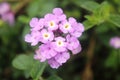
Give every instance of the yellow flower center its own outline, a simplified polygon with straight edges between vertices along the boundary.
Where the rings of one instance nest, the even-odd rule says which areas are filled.
[[[46,34],[43,36],[48,37],[48,35]]]
[[[63,46],[65,44],[61,41],[57,41],[57,46]]]
[[[54,25],[51,21],[50,25],[53,26]]]
[[[70,25],[65,25],[65,28],[68,28],[69,26]]]
[[[50,35],[51,34],[45,33],[43,35],[44,40],[45,39],[49,39]]]
[[[49,24],[50,27],[54,27],[55,25],[54,21],[50,21]]]
[[[69,23],[67,23],[64,25],[64,29],[69,30],[71,27]]]
[[[60,45],[63,43],[59,42],[57,43]]]

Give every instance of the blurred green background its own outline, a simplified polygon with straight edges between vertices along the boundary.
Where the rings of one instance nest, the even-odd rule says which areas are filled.
[[[33,54],[36,47],[32,47],[24,41],[24,38],[25,34],[29,33],[29,22],[32,17],[36,17],[40,18],[44,16],[47,13],[51,13],[53,8],[58,7],[62,8],[67,16],[68,17],[72,16],[73,17],[77,19],[77,21],[83,23],[85,27],[85,31],[80,39],[80,40],[82,47],[82,52],[76,55],[72,55],[68,62],[66,63],[61,67],[57,69],[51,69],[48,65],[43,72],[42,77],[46,79],[47,78],[52,75],[57,75],[62,79],[57,79],[53,78],[48,80],[120,80],[120,50],[112,48],[109,43],[110,38],[114,36],[120,36],[120,0],[5,0],[7,2],[11,5],[11,9],[15,15],[15,24],[12,26],[5,22],[0,18],[0,80],[31,80],[31,77],[29,77],[28,71],[24,71],[20,70],[17,69],[12,66],[12,60],[17,56],[21,54],[25,54],[27,55],[32,53]],[[4,0],[0,0],[1,4]]]

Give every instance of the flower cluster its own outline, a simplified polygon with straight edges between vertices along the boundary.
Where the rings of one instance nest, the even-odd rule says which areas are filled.
[[[120,37],[116,37],[118,36],[111,38],[110,41],[110,45],[116,49],[119,49],[120,47]]]
[[[0,3],[0,15],[2,20],[7,22],[11,25],[15,24],[14,23],[14,16],[13,12],[12,12],[9,4],[4,2],[2,3]]]
[[[54,8],[53,11],[53,13],[46,14],[43,18],[37,19],[39,18],[32,18],[29,24],[30,24],[31,29],[31,33],[26,35],[25,37],[25,41],[29,43],[33,46],[37,45],[38,43],[42,43],[41,44],[37,50],[36,49],[36,53],[34,57],[34,58],[40,61],[41,62],[48,61],[48,64],[53,68],[57,68],[67,61],[70,57],[70,52],[73,52],[71,53],[76,54],[80,52],[81,50],[81,46],[79,42],[78,37],[80,37],[81,36],[83,31],[84,31],[84,26],[80,23],[79,23],[72,17],[71,17],[67,19],[65,14],[64,14],[62,9],[60,8]]]

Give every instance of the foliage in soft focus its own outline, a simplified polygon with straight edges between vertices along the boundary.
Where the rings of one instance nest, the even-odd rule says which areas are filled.
[[[9,5],[8,9],[4,14],[0,13],[0,62],[1,60],[0,69],[0,80],[31,80],[29,79],[38,80],[91,80],[120,80],[120,48],[113,48],[113,42],[111,46],[110,41],[110,40],[116,36],[120,37],[120,0],[22,0],[24,1],[16,0],[5,0],[8,2],[4,2],[0,0],[0,12],[4,11],[6,9],[1,8],[1,4],[3,3],[7,3]],[[24,36],[30,32],[30,27],[29,23],[30,21],[33,17],[42,18],[45,14],[50,13],[51,13],[54,8],[55,8],[58,7],[62,8],[67,17],[73,17],[77,19],[77,22],[81,22],[83,23],[85,28],[85,32],[83,34],[79,39],[80,43],[81,41],[82,50],[79,54],[73,55],[71,55],[71,57],[67,62],[57,69],[53,69],[48,66],[46,62],[42,63],[40,61],[34,60],[33,55],[35,54],[35,50],[39,47],[38,46],[32,47],[24,41]],[[114,40],[117,45],[118,47],[119,42]],[[10,16],[8,15],[12,15],[12,17]]]

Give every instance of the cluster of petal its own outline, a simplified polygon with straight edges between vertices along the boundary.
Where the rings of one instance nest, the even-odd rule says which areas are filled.
[[[14,23],[14,16],[13,12],[12,12],[9,4],[5,2],[1,3],[0,4],[0,15],[2,20],[9,23],[11,25],[15,24]]]
[[[120,37],[116,37],[118,36],[111,38],[110,41],[110,45],[116,49],[120,49]]]
[[[80,23],[79,23],[72,17],[71,17],[67,19],[65,14],[64,14],[62,9],[60,8],[54,8],[52,13],[47,14],[43,17],[45,18],[39,18],[41,19],[35,18],[37,17],[31,19],[29,24],[31,28],[31,33],[26,35],[25,37],[25,41],[32,44],[30,45],[33,46],[38,45],[38,43],[40,43],[39,47],[36,51],[36,53],[34,57],[34,59],[39,60],[41,62],[48,61],[48,64],[53,68],[57,68],[61,66],[64,63],[70,58],[70,52],[73,52],[71,53],[76,54],[80,52],[81,50],[81,45],[78,39],[82,34],[82,33],[84,30],[84,26]]]

